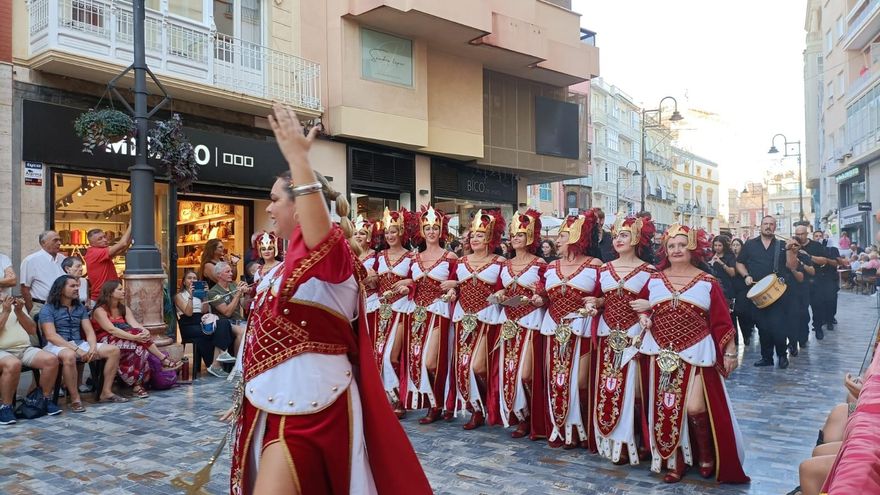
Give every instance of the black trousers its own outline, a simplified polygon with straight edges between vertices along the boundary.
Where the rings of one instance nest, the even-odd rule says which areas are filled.
[[[755,319],[759,332],[762,359],[772,360],[775,352],[778,357],[788,356],[786,346],[790,331],[790,325],[787,325],[788,313],[787,307],[791,304],[789,295],[785,294],[782,298],[768,307],[761,309],[756,308],[755,315]]]
[[[839,284],[834,287],[831,295],[830,302],[830,317],[829,322],[832,322],[836,317],[838,301],[838,296],[840,289]]]
[[[809,337],[810,326],[810,315],[809,311],[810,301],[810,295],[807,287],[803,287],[792,299],[789,321],[792,323],[792,330],[789,337],[790,343],[798,342],[802,345],[806,343]]]
[[[834,292],[835,287],[830,282],[823,280],[815,280],[811,283],[810,292],[810,308],[812,312],[812,327],[814,331],[824,325],[831,323],[833,304],[832,299],[836,299],[836,292]]]
[[[228,351],[233,354],[236,349],[230,349],[234,341],[230,320],[222,318],[216,322],[214,334],[207,335],[202,332],[200,322],[196,323],[193,321],[186,320],[186,317],[181,317],[179,326],[182,338],[186,340],[192,340],[197,347],[202,360],[206,367],[211,365],[213,361],[215,347],[223,351]]]

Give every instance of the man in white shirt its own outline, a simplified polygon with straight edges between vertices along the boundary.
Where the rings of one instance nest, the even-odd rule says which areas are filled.
[[[33,319],[37,315],[48,297],[51,286],[57,278],[65,274],[60,265],[66,257],[60,253],[61,240],[59,235],[54,231],[44,231],[38,237],[41,249],[29,255],[22,261],[20,269],[22,296],[29,314]]]
[[[17,278],[10,259],[7,255],[0,253],[0,298],[4,298],[12,295],[12,289],[16,284]]]

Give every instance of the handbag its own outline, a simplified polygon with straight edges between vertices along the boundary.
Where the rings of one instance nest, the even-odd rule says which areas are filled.
[[[37,388],[28,394],[19,406],[15,410],[15,417],[23,419],[33,419],[41,417],[47,414],[44,396],[40,388]]]
[[[216,328],[216,324],[219,319],[217,315],[211,313],[207,313],[202,316],[201,321],[201,326],[202,332],[206,335],[211,335],[215,332]]]

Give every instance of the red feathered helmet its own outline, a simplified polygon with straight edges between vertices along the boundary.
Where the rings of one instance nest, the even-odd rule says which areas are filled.
[[[447,239],[448,235],[448,219],[443,211],[434,209],[432,205],[423,205],[418,216],[418,231],[420,238],[420,242],[424,237],[424,227],[430,227],[437,226],[440,230],[439,238],[441,243]]]
[[[253,244],[253,248],[259,256],[263,248],[272,248],[274,257],[278,255],[278,236],[273,232],[262,231],[256,235],[255,240]]]
[[[533,209],[528,209],[524,214],[515,213],[511,220],[509,233],[511,241],[517,234],[523,233],[526,237],[526,248],[530,253],[534,254],[537,250],[541,242],[540,234],[541,228],[540,212]]]
[[[480,209],[474,214],[470,229],[471,235],[480,232],[486,234],[488,241],[488,250],[491,254],[500,244],[505,227],[505,221],[498,210],[484,210]]]
[[[687,237],[688,241],[686,248],[691,254],[691,262],[695,265],[705,260],[707,249],[709,245],[704,229],[697,229],[675,223],[670,226],[664,234],[661,247],[660,254],[661,259],[658,268],[662,269],[669,266],[669,263],[666,249],[667,241],[672,238],[680,235]]]
[[[568,232],[569,238],[567,244],[571,250],[578,254],[586,254],[590,248],[594,231],[598,221],[595,212],[591,210],[587,210],[577,215],[569,215],[560,227],[559,233]]]

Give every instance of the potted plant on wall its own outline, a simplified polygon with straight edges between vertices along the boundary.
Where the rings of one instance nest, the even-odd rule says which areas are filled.
[[[194,148],[183,131],[182,121],[179,114],[174,113],[170,119],[156,122],[154,127],[150,129],[148,136],[151,156],[155,157],[167,171],[171,181],[178,190],[188,190],[198,177],[199,167],[195,160]]]
[[[130,116],[123,112],[112,108],[98,109],[91,109],[81,114],[74,122],[74,129],[77,135],[83,142],[83,151],[92,155],[95,148],[101,146],[106,146],[124,139],[128,139],[134,135],[134,123]]]

